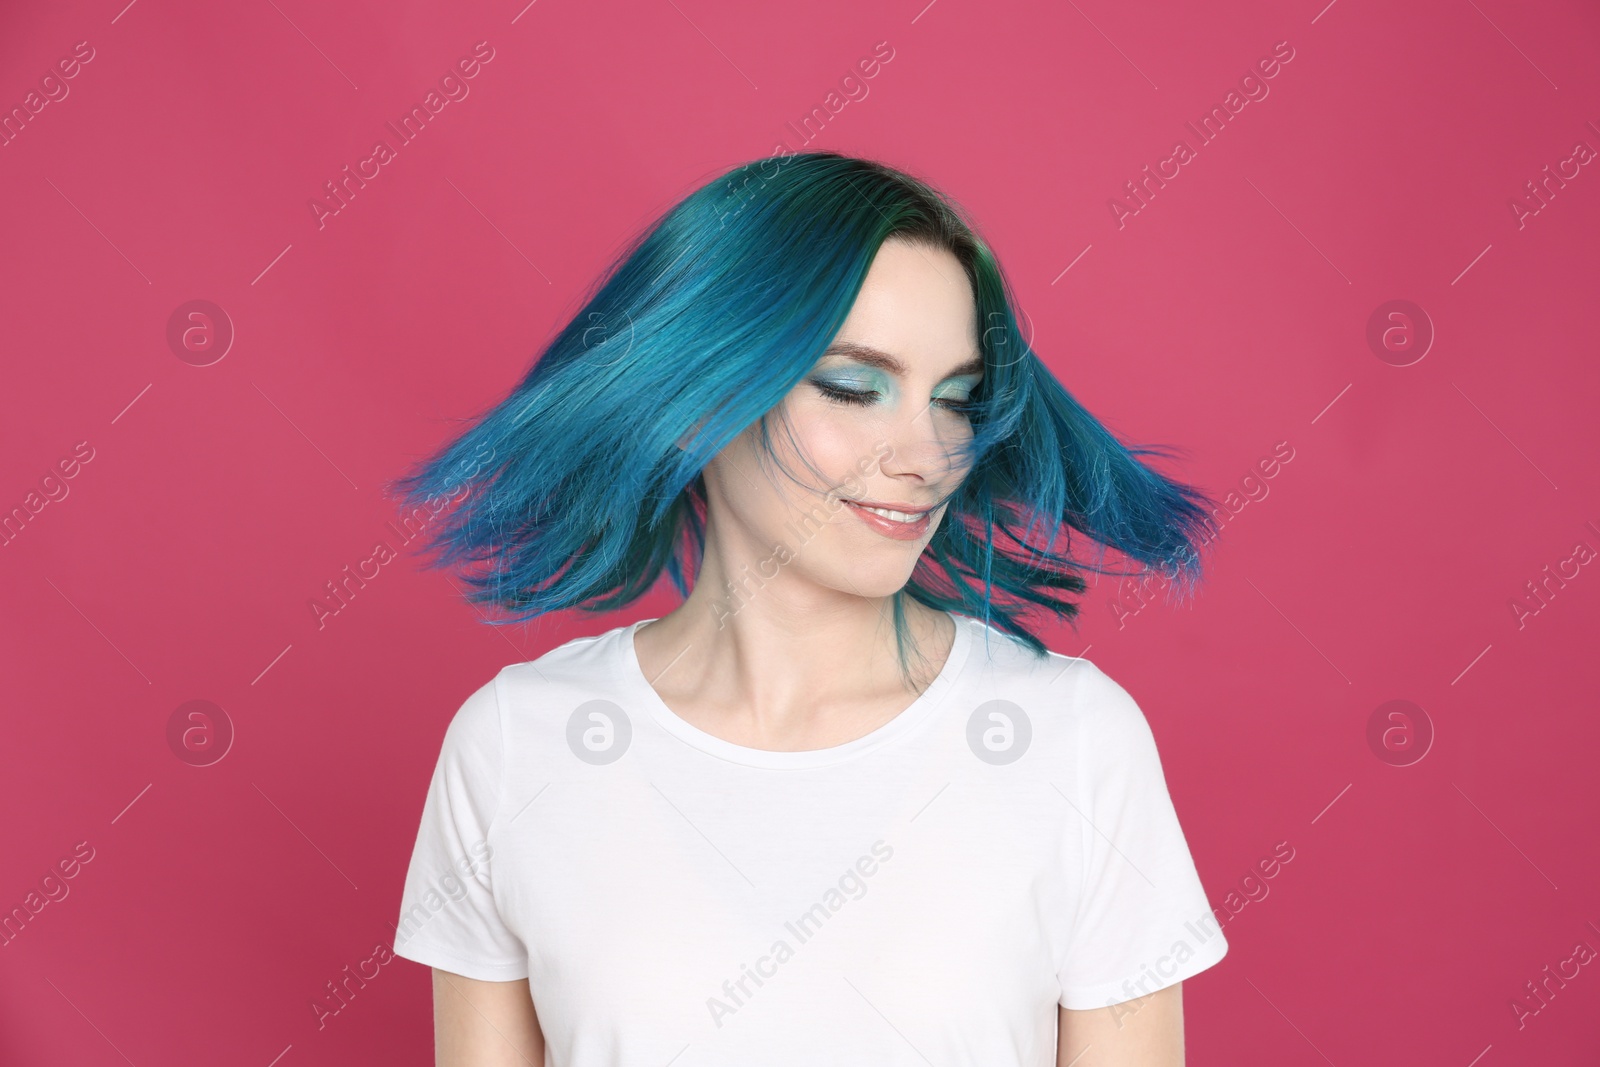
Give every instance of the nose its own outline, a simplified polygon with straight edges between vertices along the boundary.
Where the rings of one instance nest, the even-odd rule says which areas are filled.
[[[880,464],[881,471],[892,477],[935,483],[947,476],[961,460],[956,447],[970,434],[960,434],[950,424],[955,421],[954,416],[946,416],[929,401],[920,405],[904,404],[884,426],[885,439],[888,449]]]

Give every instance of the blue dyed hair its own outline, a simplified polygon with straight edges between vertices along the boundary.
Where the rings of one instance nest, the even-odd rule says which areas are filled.
[[[1043,608],[1074,624],[1086,571],[1113,573],[1100,565],[1107,547],[1163,575],[1180,598],[1197,583],[1211,502],[1202,492],[1157,473],[1141,457],[1171,454],[1164,446],[1126,446],[1072,397],[1019,330],[1012,291],[996,259],[953,202],[923,182],[883,164],[828,152],[810,152],[745,163],[689,194],[633,240],[508,396],[389,489],[409,508],[447,500],[454,505],[427,525],[431,566],[461,566],[471,600],[510,612],[500,623],[521,622],[561,608],[607,613],[649,592],[664,569],[685,598],[702,559],[707,512],[703,467],[739,433],[758,424],[761,455],[773,458],[768,422],[837,336],[882,242],[891,236],[948,250],[961,262],[973,289],[984,372],[969,409],[972,438],[955,446],[969,469],[906,585],[891,601],[903,669],[907,639],[903,597],[989,622],[1042,656],[1047,648],[1025,625],[1030,608]],[[1093,560],[1077,559],[1075,533],[1095,547]]]

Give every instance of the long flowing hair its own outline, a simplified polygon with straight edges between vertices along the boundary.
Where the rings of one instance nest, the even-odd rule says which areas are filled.
[[[1212,501],[1199,490],[1158,473],[1145,458],[1173,455],[1168,447],[1125,445],[1072,397],[1020,331],[1013,293],[995,257],[953,201],[915,177],[878,162],[827,152],[806,152],[745,163],[693,191],[635,237],[510,393],[387,489],[407,508],[448,500],[421,542],[432,566],[460,569],[471,601],[506,613],[491,623],[516,623],[568,607],[601,614],[647,594],[665,569],[680,596],[687,597],[702,559],[708,510],[702,470],[737,434],[758,425],[761,454],[776,460],[769,429],[785,397],[814,367],[848,315],[879,246],[891,236],[949,250],[962,265],[975,297],[984,374],[969,407],[971,438],[956,445],[969,472],[948,497],[948,509],[902,590],[891,599],[903,672],[908,640],[903,598],[982,619],[1042,656],[1047,648],[1029,628],[1029,616],[1041,609],[1075,625],[1087,572],[1116,573],[1103,565],[1107,548],[1166,578],[1169,597],[1183,598],[1197,583]]]

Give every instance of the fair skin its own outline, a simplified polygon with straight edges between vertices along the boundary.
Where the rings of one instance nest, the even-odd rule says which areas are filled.
[[[526,979],[510,982],[480,981],[433,969],[436,1064],[440,1067],[544,1067],[544,1042]],[[1184,1060],[1181,982],[1143,998],[1111,1007],[1089,1010],[1058,1009],[1057,1067],[1182,1067]]]
[[[960,406],[981,380],[975,302],[961,263],[948,251],[892,237],[882,246],[832,347],[783,403],[793,437],[774,421],[773,446],[782,467],[761,467],[754,427],[722,450],[704,469],[709,505],[703,565],[690,595],[675,611],[637,630],[636,654],[646,675],[672,712],[707,733],[745,747],[789,751],[834,747],[869,733],[902,712],[941,667],[956,636],[946,616],[906,599],[906,620],[925,663],[912,656],[914,687],[908,690],[897,663],[890,599],[903,588],[947,509],[930,510],[926,530],[906,539],[887,536],[846,499],[893,505],[904,513],[925,510],[955,489],[967,472],[951,449],[972,435]],[[484,982],[434,969],[435,1062],[441,1067],[543,1066],[544,1044],[527,981]],[[1181,984],[1112,1008],[1059,1011],[1057,1067],[1182,1067]],[[868,395],[865,404],[839,398],[841,392]]]

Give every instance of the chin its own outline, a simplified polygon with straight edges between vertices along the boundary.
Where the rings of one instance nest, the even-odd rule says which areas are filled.
[[[887,598],[903,590],[911,577],[911,568],[862,567],[858,563],[855,567],[845,564],[838,569],[843,578],[836,583],[830,582],[838,591],[865,598]]]

